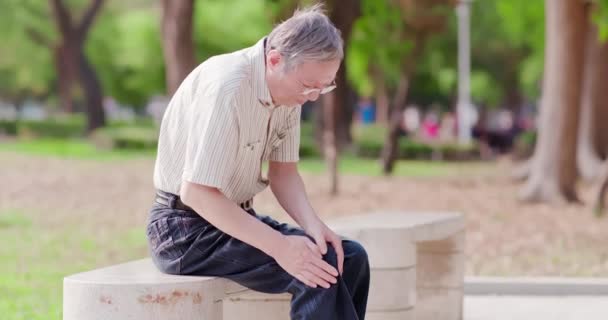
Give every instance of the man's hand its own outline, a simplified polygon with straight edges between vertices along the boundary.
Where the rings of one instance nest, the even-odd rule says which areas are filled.
[[[319,285],[325,288],[330,288],[330,283],[335,284],[338,273],[336,269],[322,259],[322,255],[317,246],[308,237],[292,235],[294,236],[285,236],[285,238],[273,253],[273,257],[284,270],[308,286],[315,288]]]
[[[343,272],[343,268],[344,254],[342,244],[342,240],[340,236],[339,236],[319,219],[315,219],[313,223],[305,226],[304,228],[308,235],[314,238],[317,245],[321,253],[321,254],[325,255],[327,252],[327,241],[333,246],[335,250],[337,255],[338,269],[340,274],[344,273]]]

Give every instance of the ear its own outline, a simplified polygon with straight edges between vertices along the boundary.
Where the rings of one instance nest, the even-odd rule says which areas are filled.
[[[268,66],[272,68],[273,69],[275,69],[281,64],[282,58],[281,54],[276,50],[272,49],[267,54],[266,61]]]

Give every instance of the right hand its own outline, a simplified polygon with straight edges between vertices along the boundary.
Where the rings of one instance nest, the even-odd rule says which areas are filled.
[[[308,286],[315,288],[319,286],[326,288],[330,288],[330,283],[335,284],[337,281],[338,271],[328,263],[322,259],[322,255],[318,247],[308,237],[292,235],[294,236],[285,236],[284,240],[279,246],[273,257],[282,268],[290,274]]]

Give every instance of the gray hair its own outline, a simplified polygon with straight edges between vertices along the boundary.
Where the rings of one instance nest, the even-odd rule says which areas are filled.
[[[279,51],[285,58],[285,70],[288,70],[300,63],[307,61],[329,61],[343,58],[343,41],[341,37],[340,32],[331,22],[324,12],[323,4],[319,4],[303,9],[297,9],[292,17],[281,23],[272,30],[267,39],[267,52],[272,49]]]

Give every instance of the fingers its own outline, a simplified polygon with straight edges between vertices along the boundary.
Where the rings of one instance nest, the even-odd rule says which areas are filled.
[[[301,273],[302,277],[306,279],[308,282],[313,284],[315,288],[318,286],[328,289],[330,286],[329,282],[323,279],[323,278],[316,274],[308,270],[303,270]]]
[[[339,276],[338,275],[338,271],[331,265],[325,261],[321,259],[315,259],[311,262],[315,265],[320,268],[325,272],[335,277]]]
[[[327,245],[326,240],[322,237],[318,237],[320,238],[316,238],[315,241],[317,245],[320,250],[320,251],[324,256],[327,252]]]
[[[297,277],[295,278],[297,279],[306,285],[313,288],[317,288],[317,284],[316,284],[307,278],[305,277],[300,273],[297,274],[293,276]]]
[[[307,239],[306,243],[309,249],[313,252],[314,256],[319,257],[317,258],[322,259],[322,254],[318,246],[308,239]]]
[[[338,282],[336,278],[319,267],[313,264],[309,264],[308,266],[308,270],[328,283],[334,284]]]

